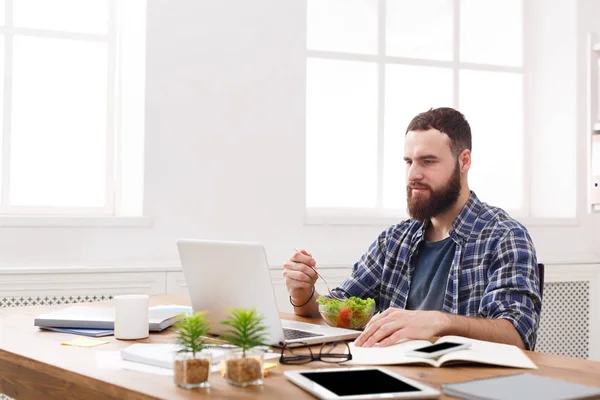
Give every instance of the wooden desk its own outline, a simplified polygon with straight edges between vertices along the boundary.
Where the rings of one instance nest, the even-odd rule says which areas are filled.
[[[283,370],[331,367],[331,364],[314,362],[300,366],[279,366],[271,370],[262,387],[241,389],[230,385],[217,373],[211,377],[211,387],[208,391],[203,389],[187,390],[176,387],[172,382],[172,377],[147,374],[135,371],[111,369],[101,369],[97,367],[95,353],[99,351],[123,349],[134,341],[121,341],[108,336],[111,343],[91,348],[61,346],[60,342],[73,339],[73,335],[39,330],[33,323],[34,317],[38,314],[70,305],[11,308],[0,310],[0,392],[17,399],[104,399],[108,398],[129,399],[147,399],[156,398],[177,399],[200,398],[245,398],[257,396],[270,399],[288,398],[292,399],[313,398],[309,394],[288,381],[283,375]],[[564,379],[570,381],[600,387],[600,362],[568,358],[537,353],[528,353],[532,360],[538,365],[539,369],[526,372]],[[441,368],[407,366],[390,368],[398,373],[440,389],[443,383],[464,381],[470,379],[512,374],[523,371],[518,369],[478,367],[449,367]],[[189,304],[185,298],[164,295],[151,297],[151,304]],[[171,342],[172,332],[168,331],[151,335],[148,339],[136,342],[162,343]],[[90,304],[97,306],[107,306],[107,302]],[[308,320],[285,314],[286,318]]]

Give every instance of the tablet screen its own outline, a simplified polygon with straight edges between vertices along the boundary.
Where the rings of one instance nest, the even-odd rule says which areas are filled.
[[[299,374],[320,385],[339,396],[346,396],[376,394],[400,392],[419,392],[419,389],[395,378],[377,369],[365,369],[361,370],[356,370],[317,372],[307,372]]]

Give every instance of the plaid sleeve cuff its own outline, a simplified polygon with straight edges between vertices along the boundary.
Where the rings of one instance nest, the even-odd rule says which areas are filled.
[[[498,245],[496,252],[496,258],[490,269],[490,280],[485,294],[482,299],[480,311],[481,315],[490,318],[503,318],[512,322],[528,350],[534,350],[536,341],[541,307],[541,298],[539,292],[539,281],[537,275],[537,260],[531,239],[524,229],[515,229],[508,232]]]
[[[517,331],[524,343],[527,350],[534,350],[537,338],[537,324],[532,317],[533,313],[532,310],[526,310],[523,304],[512,305],[513,307],[509,308],[505,302],[497,302],[489,307],[490,312],[487,317],[492,318],[505,319],[511,322]],[[521,309],[517,312],[515,308]]]

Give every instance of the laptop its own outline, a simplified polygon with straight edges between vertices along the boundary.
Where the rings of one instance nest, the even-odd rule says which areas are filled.
[[[226,319],[231,308],[254,308],[264,316],[268,329],[269,343],[275,346],[292,345],[302,343],[315,344],[343,340],[351,340],[361,335],[359,331],[281,319],[278,309],[265,250],[262,244],[249,242],[194,240],[177,240],[177,246],[192,305],[193,311],[206,311],[206,315],[211,325],[211,334],[220,335],[228,328],[220,322]]]

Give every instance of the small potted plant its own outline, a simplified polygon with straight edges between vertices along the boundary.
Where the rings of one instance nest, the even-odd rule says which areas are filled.
[[[210,386],[209,380],[212,358],[210,353],[204,351],[207,345],[205,336],[209,330],[209,324],[203,312],[197,312],[182,318],[175,324],[176,342],[179,348],[174,358],[174,381],[178,386],[189,389],[192,388],[205,388]]]
[[[268,338],[267,327],[264,323],[264,316],[257,313],[255,309],[236,308],[231,310],[229,317],[221,323],[229,327],[223,335],[223,339],[237,347],[227,353],[225,360],[225,375],[228,382],[233,385],[243,387],[263,384],[263,369],[264,351],[255,347],[265,345]]]

